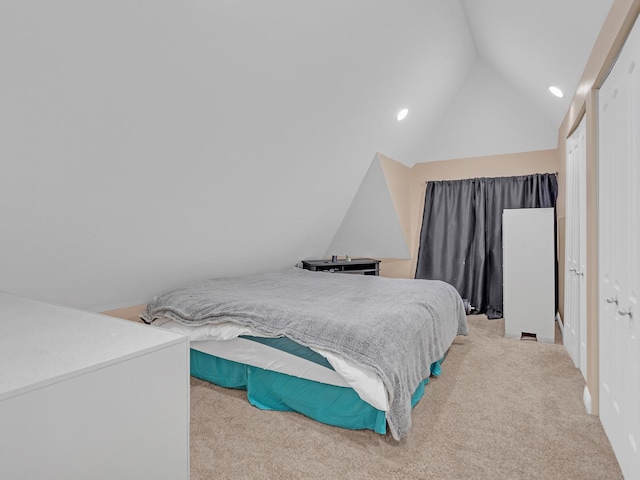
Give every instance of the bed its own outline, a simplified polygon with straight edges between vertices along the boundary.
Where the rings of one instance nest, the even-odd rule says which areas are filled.
[[[404,438],[411,428],[411,410],[420,399],[431,375],[439,374],[441,361],[456,336],[467,334],[465,307],[455,288],[443,282],[314,272],[297,268],[249,276],[213,279],[184,286],[152,298],[141,317],[146,323],[189,335],[191,342],[191,375],[225,387],[246,389],[249,401],[258,408],[296,411],[322,422],[346,428],[373,430],[381,434],[389,432],[397,440]]]

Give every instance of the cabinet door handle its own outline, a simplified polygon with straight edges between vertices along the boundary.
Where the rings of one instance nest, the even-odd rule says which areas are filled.
[[[569,272],[576,272],[576,268],[569,268]]]
[[[575,271],[576,275],[580,276],[584,276],[584,272],[580,271]]]
[[[606,302],[610,304],[615,303],[616,305],[618,304],[618,300],[617,297],[610,297],[606,299]]]
[[[618,314],[622,316],[627,316],[632,317],[632,311],[630,306],[629,308],[625,309],[618,309]]]

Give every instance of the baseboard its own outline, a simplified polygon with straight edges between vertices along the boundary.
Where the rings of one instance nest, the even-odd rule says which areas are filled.
[[[583,393],[583,402],[585,406],[585,408],[588,414],[592,414],[592,407],[591,396],[589,392],[588,387],[585,385]]]

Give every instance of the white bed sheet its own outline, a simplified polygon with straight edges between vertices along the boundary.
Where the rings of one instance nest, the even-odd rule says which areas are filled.
[[[331,369],[261,343],[243,338],[236,338],[222,341],[214,340],[191,342],[191,348],[198,351],[228,360],[311,380],[322,383],[344,387],[349,387],[344,378]]]
[[[312,349],[324,357],[335,370],[329,369],[320,365],[260,343],[238,337],[242,335],[264,337],[266,336],[249,328],[230,323],[190,327],[168,319],[159,319],[153,322],[153,326],[188,335],[193,349],[225,359],[327,384],[354,388],[359,397],[380,411],[388,411],[388,399],[382,380],[373,370],[363,367],[339,355],[318,349]]]

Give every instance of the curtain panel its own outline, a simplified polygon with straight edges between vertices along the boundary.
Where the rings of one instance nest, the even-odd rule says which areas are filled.
[[[519,176],[427,182],[425,203],[415,278],[442,280],[454,286],[462,297],[468,299],[476,313],[486,313],[488,318],[501,318],[503,306],[502,235],[502,213],[504,209],[519,208],[556,208],[557,190],[557,179],[555,174],[535,174]],[[556,310],[558,301],[557,286],[557,221],[556,217],[556,237],[552,238],[556,251]]]

